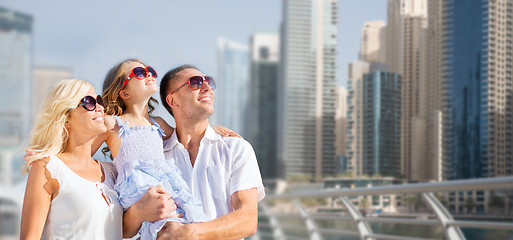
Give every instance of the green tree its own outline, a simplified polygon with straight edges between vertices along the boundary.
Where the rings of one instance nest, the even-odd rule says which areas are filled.
[[[497,195],[492,195],[490,198],[488,205],[494,213],[496,213],[500,212],[503,207],[504,209],[505,203],[505,202],[503,198]]]
[[[469,215],[476,206],[476,204],[473,198],[472,197],[468,197],[465,202],[464,206],[467,210],[467,212]]]

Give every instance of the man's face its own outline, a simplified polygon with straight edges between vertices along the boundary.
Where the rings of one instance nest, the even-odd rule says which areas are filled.
[[[195,90],[191,89],[188,83],[189,79],[194,76],[204,76],[206,75],[195,69],[186,69],[181,71],[176,75],[177,81],[172,87],[169,92],[173,92],[172,97],[174,102],[171,106],[173,107],[173,113],[175,117],[179,116],[188,119],[202,120],[208,118],[214,111],[214,93],[211,87],[204,81],[202,85],[199,89]]]

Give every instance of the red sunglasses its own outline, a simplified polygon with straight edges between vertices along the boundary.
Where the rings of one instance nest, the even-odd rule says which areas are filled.
[[[149,66],[145,68],[141,67],[136,67],[132,69],[131,73],[124,82],[122,87],[120,88],[123,89],[124,87],[132,77],[136,77],[137,79],[142,80],[146,78],[147,77],[152,76],[155,78],[157,78],[157,74],[155,70],[151,67],[149,67]]]
[[[194,76],[190,78],[189,79],[186,83],[185,83],[179,87],[174,91],[169,94],[172,94],[176,92],[181,88],[187,84],[189,84],[190,89],[193,90],[197,90],[201,88],[204,82],[205,82],[209,85],[212,90],[215,90],[216,86],[216,84],[212,76]]]

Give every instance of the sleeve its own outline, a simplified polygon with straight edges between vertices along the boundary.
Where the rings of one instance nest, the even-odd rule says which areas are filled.
[[[231,175],[230,176],[230,195],[238,191],[243,190],[254,188],[257,188],[258,194],[258,201],[260,201],[265,197],[265,193],[259,168],[255,153],[250,143],[244,140],[237,144],[233,152],[232,159],[233,159]]]
[[[51,177],[52,178],[57,180],[60,186],[62,186],[63,182],[63,173],[62,171],[63,169],[58,159],[53,159],[56,157],[52,156],[48,156],[50,157],[50,159],[46,165],[46,168],[49,173],[50,173]]]

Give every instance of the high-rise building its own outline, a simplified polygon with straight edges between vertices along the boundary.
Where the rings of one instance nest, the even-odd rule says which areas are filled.
[[[362,136],[362,164],[363,174],[373,175],[378,174],[385,176],[397,177],[401,175],[400,168],[400,157],[401,105],[401,79],[399,74],[380,71],[375,71],[368,74],[364,74],[363,81],[363,91],[362,103],[363,107]]]
[[[297,174],[308,174],[317,178],[326,175],[332,175],[338,173],[338,160],[335,155],[335,139],[336,73],[338,4],[336,0],[283,0],[283,19],[281,33],[281,72],[279,108],[279,159],[283,161],[286,176]]]
[[[513,174],[513,146],[512,106],[513,101],[513,27],[512,23],[513,15],[513,2],[509,0],[467,1],[446,0],[441,3],[443,16],[442,47],[442,80],[446,93],[443,105],[443,128],[447,130],[447,135],[444,141],[450,170],[448,179],[457,179],[504,176]]]
[[[283,168],[277,158],[278,124],[278,114],[279,70],[279,35],[274,32],[268,32],[260,31],[253,34],[250,41],[250,98],[248,126],[247,138],[254,148],[257,158],[262,176],[263,180],[273,180],[283,177]]]
[[[29,128],[31,111],[31,96],[32,38],[32,26],[33,20],[32,16],[0,7],[0,79],[2,86],[0,93],[0,98],[4,100],[7,104],[0,109],[0,145],[7,146],[17,146],[25,138]]]
[[[386,46],[386,50],[384,54],[385,63],[390,66],[390,71],[401,75],[401,84],[402,88],[401,95],[402,106],[401,112],[402,116],[401,125],[401,173],[408,179],[412,179],[412,163],[421,160],[412,154],[415,146],[419,146],[416,140],[421,138],[414,138],[415,129],[423,127],[421,123],[419,127],[416,120],[419,115],[419,98],[421,82],[421,57],[420,53],[423,42],[422,36],[427,24],[427,0],[388,0],[388,24],[385,29],[384,46]]]
[[[360,55],[360,60],[370,62],[375,61],[380,62],[384,62],[384,53],[381,45],[383,42],[383,31],[382,31],[385,26],[385,23],[382,19],[377,21],[371,21],[365,22],[364,26],[361,32]]]
[[[5,103],[0,110],[0,184],[8,185],[12,184],[13,172],[18,164],[15,163],[14,159],[18,158],[17,154],[21,147],[22,142],[27,136],[30,124],[31,108],[31,91],[32,87],[31,80],[32,54],[32,33],[33,17],[29,15],[0,7],[0,80],[2,87],[0,90],[0,100]]]
[[[347,92],[346,88],[341,86],[337,86],[336,89],[337,94],[336,109],[336,113],[335,117],[336,121],[336,155],[340,160],[339,172],[344,173],[348,172],[347,155],[346,147],[347,131]]]
[[[73,70],[69,67],[47,66],[35,66],[33,70],[33,90],[32,97],[33,95],[32,104],[32,121],[37,114],[41,106],[40,106],[42,101],[51,87],[60,80],[73,78]]]
[[[223,125],[244,136],[246,131],[245,124],[247,121],[249,110],[248,106],[249,100],[249,50],[247,46],[239,43],[222,38],[218,38],[218,75],[215,79],[217,84],[215,92],[215,112],[212,117],[212,122],[217,125]]]
[[[361,175],[363,171],[362,167],[363,147],[362,143],[363,139],[362,137],[363,133],[362,123],[363,115],[363,76],[370,72],[370,63],[363,61],[356,61],[348,65],[347,92],[347,122],[346,133],[347,131],[346,148],[347,159],[346,166],[346,172],[352,173],[352,176]]]
[[[364,149],[364,136],[365,128],[364,123],[369,121],[364,118],[371,115],[364,116],[364,95],[365,87],[364,82],[364,77],[370,73],[379,72],[388,72],[388,67],[386,64],[379,62],[373,62],[369,63],[364,61],[355,61],[348,65],[347,98],[347,119],[346,136],[347,134],[346,145],[345,172],[356,176],[369,173],[364,170],[364,156],[368,156],[368,149]],[[400,124],[400,120],[399,118],[398,124]]]

